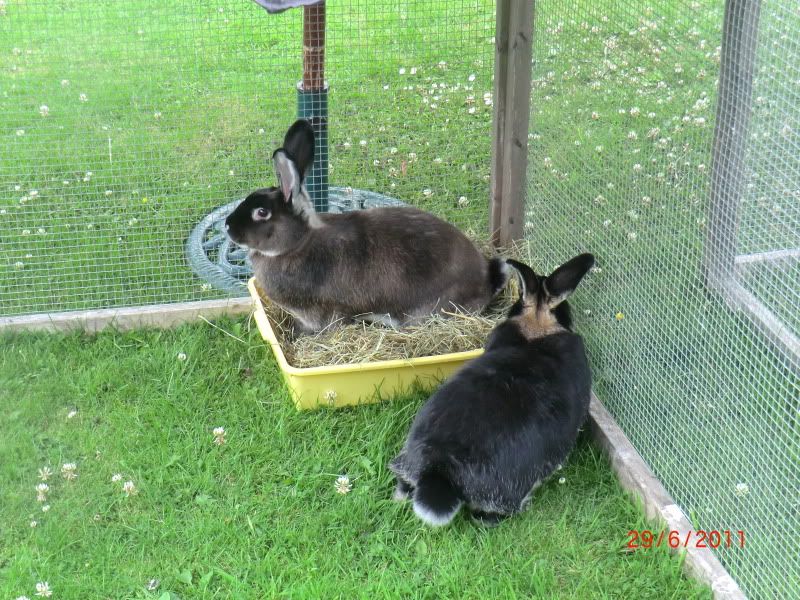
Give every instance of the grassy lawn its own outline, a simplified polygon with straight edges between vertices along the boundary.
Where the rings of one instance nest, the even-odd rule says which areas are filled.
[[[407,506],[391,502],[392,482],[385,465],[397,450],[423,395],[351,410],[296,413],[290,402],[274,363],[255,333],[239,322],[223,321],[219,326],[241,338],[236,340],[205,324],[166,331],[57,336],[27,335],[0,339],[0,422],[4,423],[0,446],[0,597],[33,596],[36,582],[47,581],[57,598],[161,598],[166,591],[184,598],[643,598],[710,598],[710,593],[680,576],[680,561],[661,550],[624,551],[627,530],[648,528],[640,513],[618,486],[603,456],[584,439],[557,478],[538,491],[529,511],[494,530],[481,530],[461,516],[448,530],[423,528]],[[48,466],[52,470],[46,502],[36,502],[37,469]],[[333,485],[339,475],[349,475],[353,491],[339,495]],[[77,478],[69,482],[59,473],[64,463],[76,463]],[[225,427],[225,445],[214,445],[213,428]],[[132,480],[138,493],[127,497],[122,486]],[[146,591],[150,579],[159,579],[158,590]]]

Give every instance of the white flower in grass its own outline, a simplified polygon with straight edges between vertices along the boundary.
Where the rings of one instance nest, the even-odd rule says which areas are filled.
[[[45,117],[49,116],[49,107],[46,105],[41,105],[39,108],[40,116]]]
[[[737,496],[742,497],[746,496],[750,491],[749,484],[740,482],[735,485],[735,492]]]
[[[17,136],[24,136],[25,134],[25,130],[23,129],[19,129],[15,132]]]
[[[122,475],[118,473],[117,473],[113,475],[112,476],[111,481],[114,483],[116,483],[122,480]]]
[[[23,229],[21,233],[22,233],[23,236],[27,236],[30,235],[31,231],[28,229]]]
[[[41,502],[45,502],[47,500],[46,495],[49,490],[48,484],[44,483],[40,483],[35,486],[37,493],[37,501]]]
[[[400,68],[399,70],[399,74],[402,75],[404,75],[406,73],[406,69],[404,68]]]
[[[66,87],[70,84],[69,80],[65,79],[64,79],[60,81],[62,87]]]
[[[458,206],[463,208],[469,205],[469,200],[465,197],[467,196],[460,196],[458,200]]]
[[[638,117],[639,116],[641,112],[639,108],[635,106],[630,109],[629,114],[634,117]]]
[[[36,520],[31,520],[30,523],[30,527],[33,528],[37,527],[38,523]]]
[[[632,231],[633,232],[628,232],[628,238],[633,241],[634,240],[637,238],[637,233]]]
[[[48,512],[50,509],[50,505],[48,504],[46,504],[41,507],[42,512]]]
[[[131,479],[123,484],[123,490],[128,498],[129,497],[137,494],[138,490],[135,486],[134,482]]]
[[[225,438],[226,432],[224,427],[217,427],[213,429],[214,441],[215,445],[222,445],[226,442]]]
[[[565,477],[561,477],[558,479],[558,483],[560,484],[564,484],[566,482],[566,478]]]
[[[24,269],[25,264],[21,261],[16,261],[13,266],[16,270],[20,270]]]
[[[177,359],[180,361],[186,361],[187,359],[187,355],[183,352],[181,352],[177,354]]]
[[[45,466],[46,467],[43,467],[38,470],[38,474],[39,478],[43,481],[47,481],[48,478],[52,475],[52,471],[49,467]]]
[[[162,113],[160,111],[156,111],[153,116],[155,119],[159,119],[162,117]]]
[[[426,197],[430,197],[433,193],[432,189],[426,188],[424,190],[423,188],[422,194]]]
[[[412,67],[410,70],[410,74],[413,75],[415,75],[417,73],[417,69],[416,67]]]
[[[77,471],[77,465],[74,463],[64,463],[61,469],[61,473],[64,478],[69,481],[76,479],[78,475],[76,471]]]
[[[75,417],[78,413],[78,411],[74,409],[72,410],[70,410],[67,415],[67,419],[71,419]]]
[[[627,135],[628,139],[635,140],[638,138],[638,135],[636,131],[630,130]]]
[[[476,112],[476,108],[473,106],[469,108],[468,111],[469,114],[475,114]]]
[[[362,147],[366,147],[367,143],[367,141],[365,140],[361,140],[360,139],[359,144]]]
[[[633,171],[639,173],[637,172],[641,172],[642,168],[642,165],[638,163],[633,165]]]
[[[47,581],[42,582],[37,582],[35,588],[36,586],[36,595],[42,597],[50,597],[52,594],[52,590],[51,590]]]
[[[157,590],[161,582],[157,579],[152,579],[147,582],[146,587],[147,591],[153,591]]]
[[[16,598],[15,600],[29,600],[31,599],[27,596],[25,596],[24,595]]]
[[[347,475],[342,475],[337,478],[334,484],[336,491],[341,494],[345,494],[349,493],[352,489],[352,483]]]
[[[468,77],[468,81],[472,82],[475,81],[476,77],[476,75],[474,74],[470,74]]]
[[[88,97],[86,93],[80,93],[79,96],[79,101],[82,102],[86,102],[88,101]]]

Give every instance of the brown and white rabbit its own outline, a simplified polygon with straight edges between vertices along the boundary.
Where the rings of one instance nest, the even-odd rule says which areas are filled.
[[[566,459],[587,416],[590,399],[591,376],[581,336],[571,331],[571,315],[566,300],[594,263],[593,255],[583,253],[564,264],[547,277],[538,276],[526,264],[507,260],[519,272],[520,296],[505,320],[492,331],[485,346],[485,353],[466,365],[432,395],[417,415],[401,452],[388,466],[397,477],[396,499],[412,498],[414,513],[424,522],[435,527],[449,523],[464,504],[476,521],[491,526],[524,508],[536,487]]]
[[[468,238],[455,227],[431,214],[412,207],[386,207],[336,214],[317,214],[302,181],[314,158],[314,132],[306,120],[297,120],[288,131],[282,147],[274,152],[273,159],[280,186],[255,190],[226,218],[226,231],[233,242],[247,248],[257,281],[269,298],[295,317],[300,332],[316,332],[338,322],[359,319],[401,326],[427,317],[436,312],[458,308],[474,311],[482,310],[506,283],[509,269],[501,258],[486,259]]]

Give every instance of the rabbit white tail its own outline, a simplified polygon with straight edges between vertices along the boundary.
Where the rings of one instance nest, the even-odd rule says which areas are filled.
[[[497,295],[506,285],[510,276],[509,267],[505,260],[499,257],[495,257],[489,260],[489,283],[491,290],[492,296]]]
[[[460,509],[463,503],[457,492],[449,481],[437,473],[428,470],[421,476],[413,492],[413,509],[415,513],[423,522],[434,527],[446,525],[453,519]]]

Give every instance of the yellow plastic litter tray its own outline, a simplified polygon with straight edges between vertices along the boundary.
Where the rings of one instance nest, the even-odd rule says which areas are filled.
[[[411,389],[416,384],[424,388],[433,388],[457,370],[463,363],[483,354],[483,349],[403,360],[390,360],[367,363],[299,368],[289,365],[265,312],[263,300],[254,278],[248,280],[248,288],[254,304],[254,316],[262,338],[271,346],[298,411],[327,406],[338,407],[378,401],[390,398]]]

